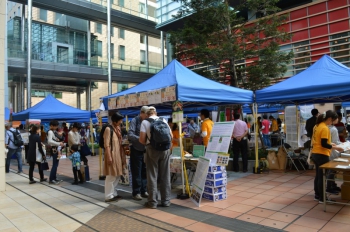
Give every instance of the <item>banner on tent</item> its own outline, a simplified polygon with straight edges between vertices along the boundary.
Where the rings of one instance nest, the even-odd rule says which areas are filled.
[[[176,86],[171,86],[165,88],[143,92],[135,94],[130,94],[109,99],[108,104],[109,109],[119,109],[131,107],[135,107],[139,106],[148,105],[159,104],[159,103],[175,101],[176,99]]]

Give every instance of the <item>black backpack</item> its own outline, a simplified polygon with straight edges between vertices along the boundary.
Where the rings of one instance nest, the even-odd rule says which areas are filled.
[[[156,150],[161,151],[165,151],[169,149],[170,149],[171,143],[172,142],[171,133],[168,125],[164,122],[162,118],[154,119],[150,118],[145,120],[149,121],[151,123],[150,132],[151,137],[149,141],[150,141],[151,146]]]
[[[105,148],[104,145],[104,133],[107,127],[111,128],[110,129],[110,139],[111,147],[111,151],[113,151],[113,147],[112,145],[113,145],[112,141],[113,133],[113,128],[110,124],[106,124],[105,126],[104,124],[100,132],[99,145],[99,147],[104,149]]]
[[[18,147],[23,146],[24,144],[23,140],[19,131],[18,130],[17,128],[16,131],[8,130],[13,134],[14,138],[14,141],[12,141],[15,146]]]

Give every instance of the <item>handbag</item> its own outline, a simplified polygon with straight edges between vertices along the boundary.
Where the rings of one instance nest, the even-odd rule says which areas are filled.
[[[42,160],[42,155],[39,149],[38,144],[36,144],[36,162],[41,162]],[[42,149],[44,153],[45,157],[46,155],[46,147],[43,145],[42,144]]]
[[[42,160],[40,166],[41,170],[49,170],[49,166],[46,160]]]
[[[81,148],[80,153],[85,156],[87,156],[91,154],[92,153],[90,149],[86,143],[84,143]]]

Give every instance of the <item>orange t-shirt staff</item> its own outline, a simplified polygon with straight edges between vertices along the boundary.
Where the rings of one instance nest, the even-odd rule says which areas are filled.
[[[316,168],[316,174],[314,183],[315,199],[322,203],[326,199],[323,199],[323,170],[319,168],[321,166],[329,161],[329,157],[332,149],[340,151],[343,149],[331,143],[331,134],[328,125],[331,125],[334,120],[339,116],[333,111],[329,110],[324,114],[319,115],[317,119],[316,124],[313,130],[312,145],[312,159],[315,164]]]
[[[178,147],[179,145],[179,139],[180,137],[178,125],[175,123],[173,123],[172,128],[173,137],[172,142],[172,147]]]
[[[203,139],[203,143],[205,147],[207,147],[210,137],[214,123],[213,121],[209,119],[209,110],[205,109],[202,109],[200,113],[201,120],[203,120],[201,127],[201,135]]]

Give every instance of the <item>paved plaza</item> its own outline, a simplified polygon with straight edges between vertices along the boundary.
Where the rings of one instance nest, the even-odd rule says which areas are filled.
[[[12,161],[11,172],[6,176],[7,191],[0,193],[0,231],[198,231],[202,232],[227,231],[295,231],[299,232],[326,231],[336,232],[350,231],[350,207],[341,205],[327,205],[327,212],[323,212],[323,206],[313,200],[313,181],[314,171],[309,171],[300,175],[294,172],[288,173],[274,171],[267,174],[253,174],[233,173],[229,172],[228,193],[228,199],[214,203],[204,200],[199,208],[188,200],[180,200],[176,199],[177,188],[173,190],[172,206],[167,208],[161,207],[154,209],[145,209],[143,205],[145,201],[135,201],[131,199],[131,187],[119,185],[118,192],[124,199],[110,204],[104,202],[103,181],[99,181],[98,157],[89,157],[91,181],[80,185],[71,185],[72,177],[71,164],[69,160],[61,160],[58,170],[59,178],[65,180],[59,185],[49,185],[45,183],[28,184],[28,165],[23,167],[24,173],[17,175],[16,160]],[[334,196],[334,200],[341,201],[339,196]],[[38,178],[38,172],[33,175]],[[46,176],[50,173],[45,171]]]

